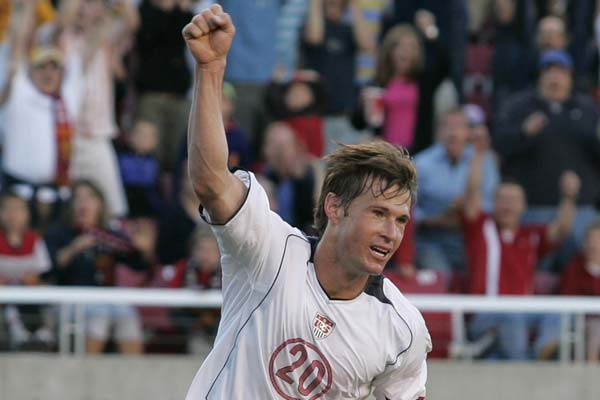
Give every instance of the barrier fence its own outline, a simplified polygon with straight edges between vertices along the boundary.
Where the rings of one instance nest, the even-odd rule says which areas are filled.
[[[71,354],[71,335],[74,340],[74,355],[85,355],[85,305],[96,304],[128,304],[142,306],[219,308],[222,303],[221,290],[196,291],[188,289],[118,288],[74,287],[5,287],[0,287],[0,304],[51,304],[59,306],[59,353],[64,354]],[[554,296],[502,296],[498,297],[459,295],[408,295],[406,296],[421,312],[449,312],[452,317],[453,344],[460,345],[466,341],[465,313],[481,312],[557,313],[561,315],[560,361],[566,362],[570,360],[583,361],[585,357],[585,314],[600,314],[600,298],[588,297]]]

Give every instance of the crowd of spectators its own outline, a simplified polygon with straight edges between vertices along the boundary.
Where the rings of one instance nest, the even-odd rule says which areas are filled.
[[[402,245],[386,273],[405,292],[461,293],[492,296],[549,294],[600,295],[600,77],[600,0],[455,0],[221,0],[236,26],[236,37],[230,51],[222,97],[224,126],[229,150],[229,167],[253,170],[267,191],[272,209],[285,220],[312,235],[313,211],[322,179],[323,157],[339,145],[381,139],[410,149],[419,174],[418,198]],[[194,67],[181,36],[183,26],[212,0],[8,0],[0,3],[0,130],[1,136],[0,285],[126,286],[219,289],[221,276],[217,243],[201,219],[186,167],[186,132]],[[88,353],[107,351],[107,344],[126,354],[162,349],[153,340],[157,334],[184,336],[182,349],[192,351],[194,338],[213,338],[220,316],[216,310],[147,310],[129,306],[99,305],[85,309]],[[468,317],[469,356],[499,359],[555,358],[560,328],[557,315],[477,314]],[[44,305],[0,306],[0,349],[56,349],[56,310]],[[588,321],[588,360],[600,358],[600,323],[591,317]],[[445,347],[431,328],[435,347]]]

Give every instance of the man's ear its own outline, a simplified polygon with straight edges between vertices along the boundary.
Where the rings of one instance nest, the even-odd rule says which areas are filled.
[[[324,211],[329,221],[335,224],[343,217],[344,211],[341,198],[334,193],[330,192],[326,196],[324,203]]]

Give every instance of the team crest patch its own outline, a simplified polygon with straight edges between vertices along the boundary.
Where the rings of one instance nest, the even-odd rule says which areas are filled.
[[[334,322],[326,316],[318,312],[317,312],[313,320],[312,325],[312,332],[316,339],[323,339],[330,335],[333,330],[335,326]]]

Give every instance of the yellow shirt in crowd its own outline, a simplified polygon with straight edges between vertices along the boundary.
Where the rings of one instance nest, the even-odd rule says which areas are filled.
[[[35,18],[37,26],[53,21],[56,17],[56,12],[50,0],[38,0],[35,6]],[[0,4],[0,42],[3,42],[6,38],[10,20],[11,8],[11,1],[2,1]]]

